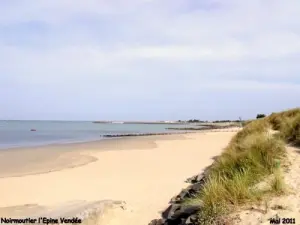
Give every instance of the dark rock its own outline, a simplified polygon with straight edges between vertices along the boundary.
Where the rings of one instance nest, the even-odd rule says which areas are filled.
[[[171,203],[179,203],[183,201],[184,199],[189,197],[189,190],[188,188],[183,190],[176,196],[175,196],[171,199]]]
[[[208,174],[207,175],[207,171],[204,171],[204,172],[198,175],[197,176],[194,182],[195,183],[197,183],[205,180]]]
[[[204,170],[204,172],[193,177],[188,179],[187,182],[193,183],[190,186],[183,190],[176,196],[171,199],[171,204],[166,210],[162,212],[162,216],[163,220],[154,220],[148,225],[196,225],[199,220],[197,213],[202,209],[203,203],[201,202],[196,205],[185,205],[181,204],[184,199],[195,197],[202,189],[204,185],[207,180],[211,165]]]
[[[164,225],[164,222],[166,222],[162,219],[155,219],[151,221],[148,225]]]
[[[193,184],[201,182],[205,182],[205,181],[207,178],[209,174],[210,168],[211,170],[212,165],[207,167],[206,167],[204,171],[201,173],[192,177],[187,179],[186,182],[189,183]]]
[[[192,215],[190,216],[189,216],[185,222],[185,225],[192,225],[196,224],[198,217],[197,219],[197,215]]]
[[[196,183],[183,190],[176,196],[172,198],[170,202],[173,203],[179,203],[183,201],[185,199],[194,197],[200,192],[203,187],[204,183],[204,179],[202,182]]]
[[[183,192],[179,192],[181,193],[175,196],[170,200],[169,204],[176,204],[177,203],[178,204],[182,202],[184,198],[180,196],[185,196],[185,190],[181,191]]]
[[[171,220],[176,220],[180,218],[182,218],[186,219],[191,215],[196,213],[201,209],[201,205],[187,206],[182,206],[182,205],[176,210],[175,210],[173,215],[171,215]]]
[[[170,205],[166,210],[162,212],[162,218],[164,219],[168,219],[168,216],[171,210],[173,205]]]
[[[195,182],[198,175],[191,177],[186,180],[185,182],[188,183],[194,183]]]
[[[172,207],[169,213],[168,217],[163,224],[164,225],[190,225],[195,224],[192,216],[198,212],[201,208],[201,206],[200,205],[194,206],[188,206],[176,205],[172,205]]]
[[[181,219],[186,219],[191,215],[197,212],[201,209],[202,204],[194,205],[187,205],[173,204],[164,212],[163,217],[164,218],[168,220],[166,221],[178,221]]]
[[[189,194],[192,195],[198,193],[203,187],[204,182],[198,182],[200,183],[196,183],[190,186],[189,189]]]

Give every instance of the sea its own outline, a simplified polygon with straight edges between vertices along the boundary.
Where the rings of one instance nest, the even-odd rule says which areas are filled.
[[[129,124],[107,123],[93,123],[92,121],[88,122],[58,121],[0,121],[0,149],[6,149],[22,147],[40,146],[54,144],[62,144],[83,142],[100,140],[104,139],[101,135],[112,134],[146,133],[162,133],[179,132],[174,130],[168,130],[165,128],[174,127],[181,127],[187,125],[169,124]]]

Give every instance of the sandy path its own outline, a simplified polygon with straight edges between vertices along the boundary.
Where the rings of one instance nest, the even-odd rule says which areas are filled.
[[[287,147],[288,157],[290,164],[289,170],[285,172],[284,175],[285,184],[287,184],[289,189],[289,193],[284,196],[277,197],[268,202],[267,206],[255,207],[262,210],[259,211],[255,210],[246,210],[238,213],[233,216],[238,218],[235,223],[239,225],[265,225],[270,224],[269,219],[278,217],[282,219],[285,218],[291,218],[292,222],[286,224],[295,224],[300,225],[300,162],[300,149],[292,147]],[[284,224],[282,220],[280,224]]]
[[[186,186],[185,179],[199,172],[212,163],[212,157],[218,155],[231,139],[235,132],[217,132],[213,133],[188,134],[176,140],[155,140],[156,148],[148,149],[143,148],[143,143],[131,150],[117,151],[95,151],[95,146],[89,150],[89,143],[81,145],[82,150],[81,154],[96,157],[98,160],[83,166],[49,173],[31,175],[19,177],[8,177],[0,179],[0,207],[7,207],[28,204],[36,204],[46,206],[64,203],[70,201],[78,200],[95,201],[109,199],[126,201],[128,208],[122,212],[117,212],[119,219],[112,220],[111,216],[106,218],[106,224],[122,225],[125,224],[137,225],[148,224],[149,221],[159,216],[159,212],[165,208],[170,198]]]

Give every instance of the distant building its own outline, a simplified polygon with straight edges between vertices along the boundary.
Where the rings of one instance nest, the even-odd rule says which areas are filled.
[[[173,121],[163,121],[166,123],[176,123]]]

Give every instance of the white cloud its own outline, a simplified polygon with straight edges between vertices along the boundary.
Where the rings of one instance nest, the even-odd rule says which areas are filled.
[[[267,86],[266,82],[274,79],[280,82],[299,82],[300,30],[300,2],[296,0],[285,1],[277,0],[264,0],[242,1],[237,0],[219,1],[207,0],[205,8],[197,8],[191,6],[192,0],[154,0],[150,1],[126,0],[89,0],[85,1],[77,0],[63,0],[33,1],[12,2],[0,6],[0,27],[15,27],[7,32],[17,39],[12,43],[10,36],[5,38],[0,37],[0,82],[4,73],[20,83],[34,83],[81,82],[85,80],[101,81],[124,77],[133,82],[145,77],[156,77],[156,79],[169,79],[174,75],[182,82],[199,82],[209,80],[214,83],[217,78],[221,84],[228,79],[233,80],[250,80],[263,81],[262,87]],[[47,28],[45,34],[36,30],[18,30],[25,24],[31,22],[42,22]],[[25,42],[20,44],[25,37],[33,41],[29,44]],[[267,87],[278,89],[277,85],[271,84]],[[242,87],[237,83],[230,83],[237,86]],[[259,83],[251,83],[255,85],[259,87]],[[210,9],[211,4],[215,5]]]

